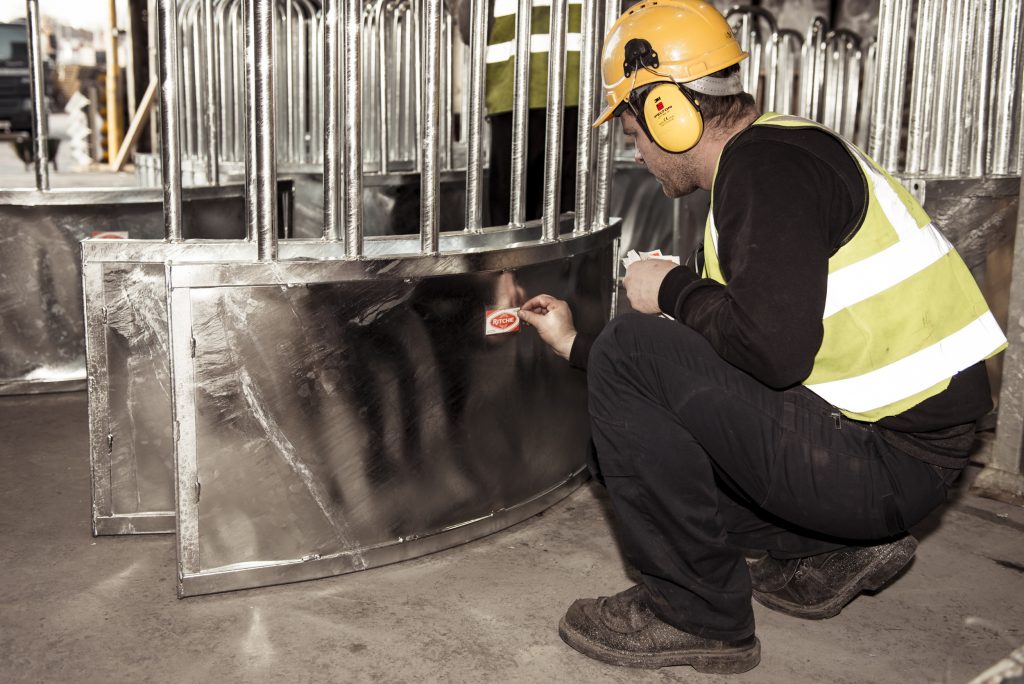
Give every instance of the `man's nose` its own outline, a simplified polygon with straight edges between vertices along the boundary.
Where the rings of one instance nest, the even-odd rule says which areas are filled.
[[[635,148],[634,153],[634,160],[637,164],[641,165],[645,164],[642,154],[638,148]]]

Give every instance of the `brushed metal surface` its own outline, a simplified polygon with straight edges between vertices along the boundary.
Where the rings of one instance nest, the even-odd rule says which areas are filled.
[[[549,292],[570,300],[580,329],[597,331],[607,319],[612,291],[613,229],[549,244],[533,242],[479,252],[382,260],[170,265],[170,324],[174,411],[180,594],[186,595],[335,574],[436,550],[491,532],[528,514],[523,504],[576,480],[583,463],[588,433],[584,376],[550,353],[532,329],[496,336],[484,336],[484,308],[517,305],[536,292]],[[415,550],[379,550],[418,539]]]
[[[121,201],[125,192],[98,191],[94,198],[89,191],[34,193],[3,193],[0,197],[0,341],[0,395],[60,389],[80,389],[85,379],[82,301],[82,277],[79,242],[96,231],[124,231],[134,238],[160,238],[164,230],[159,193],[146,193],[149,202]],[[238,237],[230,228],[241,225],[242,198],[237,188],[203,195],[203,199],[189,198],[184,207],[189,226],[186,236],[193,237],[193,231],[212,237]],[[25,199],[25,203],[3,201]]]

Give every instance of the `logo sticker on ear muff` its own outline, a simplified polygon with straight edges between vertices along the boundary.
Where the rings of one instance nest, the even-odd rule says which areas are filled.
[[[677,84],[658,84],[647,96],[643,105],[643,116],[648,133],[653,141],[667,151],[675,153],[685,151],[696,145],[702,134],[703,124],[699,110],[695,102],[690,99]]]

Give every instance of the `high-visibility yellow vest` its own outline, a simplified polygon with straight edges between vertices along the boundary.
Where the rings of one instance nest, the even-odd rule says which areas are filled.
[[[486,83],[485,102],[489,115],[512,111],[515,68],[517,0],[495,0],[493,24],[489,33],[486,51]],[[550,0],[532,0],[531,39],[529,79],[529,108],[545,108],[547,100],[548,54],[550,50]],[[577,106],[579,99],[579,69],[580,65],[582,0],[568,0],[567,17],[567,33],[565,37],[566,61],[565,68],[564,103],[566,107]]]
[[[871,422],[896,415],[945,390],[955,374],[1007,348],[1006,340],[969,270],[948,240],[936,229],[925,212],[904,187],[855,146],[815,122],[796,117],[768,113],[753,124],[792,128],[817,127],[842,141],[867,180],[868,208],[858,231],[829,260],[826,301],[823,315],[824,335],[810,374],[803,384],[851,418]],[[711,211],[706,225],[704,276],[726,284],[718,260],[718,234]]]

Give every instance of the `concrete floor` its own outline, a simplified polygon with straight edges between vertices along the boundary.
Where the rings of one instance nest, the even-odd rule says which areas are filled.
[[[555,630],[559,618],[573,598],[616,592],[630,584],[611,531],[606,501],[597,486],[587,485],[544,514],[486,539],[406,563],[324,580],[182,600],[174,598],[175,548],[170,535],[95,539],[90,536],[86,396],[82,392],[34,397],[0,397],[0,626],[0,682],[262,682],[267,681],[330,682],[548,682],[720,681],[685,668],[649,672],[620,669],[592,662],[563,645]],[[822,622],[800,621],[754,606],[764,656],[759,668],[733,679],[746,682],[965,682],[1024,642],[1024,511],[960,492],[951,506],[915,531],[922,540],[915,562],[904,576],[878,596],[861,596],[834,619]]]

